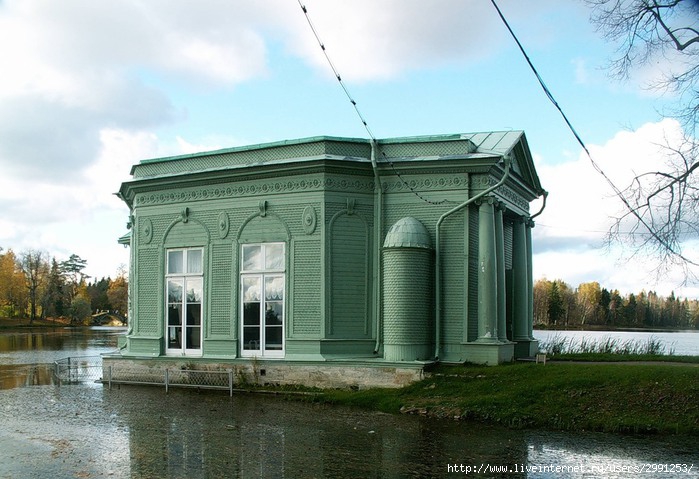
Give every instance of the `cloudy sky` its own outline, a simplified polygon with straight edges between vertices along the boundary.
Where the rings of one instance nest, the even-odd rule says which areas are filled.
[[[119,266],[128,262],[128,252],[115,241],[126,232],[128,209],[113,194],[129,176],[130,166],[142,159],[257,143],[322,135],[362,137],[368,136],[324,59],[297,0],[122,0],[114,3],[89,0],[0,0],[0,247],[17,251],[40,248],[62,261],[74,252],[88,261],[87,273],[95,277],[114,276]],[[611,219],[622,209],[547,99],[488,0],[307,0],[303,2],[334,63],[377,138],[515,129],[526,131],[543,186],[550,192],[548,206],[535,227],[535,278],[563,279],[572,285],[594,280],[625,293],[643,289],[699,297],[699,284],[680,288],[681,276],[672,272],[657,281],[650,261],[632,258],[620,247],[605,248],[602,241]],[[658,115],[673,99],[646,88],[664,66],[662,60],[635,72],[626,83],[609,79],[603,67],[614,50],[589,23],[589,10],[578,0],[500,0],[500,6],[551,90],[602,167],[622,187],[633,173],[659,163],[656,143],[677,135],[679,125]]]

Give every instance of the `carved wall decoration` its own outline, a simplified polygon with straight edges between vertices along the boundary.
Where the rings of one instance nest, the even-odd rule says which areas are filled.
[[[496,190],[497,195],[507,200],[511,203],[519,207],[524,211],[528,211],[529,207],[529,203],[517,193],[507,186],[503,185]]]
[[[190,211],[188,207],[185,207],[181,212],[181,219],[183,223],[187,223],[189,219]]]
[[[147,219],[142,220],[142,224],[141,229],[142,239],[144,244],[148,244],[152,241],[153,233],[153,227],[152,223],[150,219],[146,218]]]
[[[315,230],[317,222],[317,218],[315,210],[312,206],[307,206],[304,210],[302,216],[302,223],[305,233],[308,235],[312,234]]]
[[[218,227],[219,237],[222,239],[226,238],[229,232],[230,226],[230,222],[228,214],[224,212],[221,212],[218,218]]]
[[[355,204],[355,199],[351,198],[348,198],[347,201],[347,213],[348,215],[352,215],[354,214]]]

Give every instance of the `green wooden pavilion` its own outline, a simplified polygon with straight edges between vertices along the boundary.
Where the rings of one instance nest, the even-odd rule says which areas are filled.
[[[129,327],[119,353],[104,358],[116,371],[132,368],[161,368],[193,363],[203,367],[262,367],[268,382],[329,386],[344,385],[402,384],[420,377],[424,369],[435,362],[499,364],[535,354],[538,346],[532,335],[533,294],[530,202],[543,194],[524,133],[520,131],[494,132],[369,140],[352,138],[318,137],[247,146],[174,157],[143,160],[131,169],[132,180],[122,184],[118,195],[131,209],[130,232],[120,239],[131,251]]]

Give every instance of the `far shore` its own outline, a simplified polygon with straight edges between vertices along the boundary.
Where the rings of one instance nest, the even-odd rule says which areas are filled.
[[[0,318],[0,330],[5,329],[11,329],[20,328],[24,329],[35,328],[57,328],[74,327],[78,328],[83,327],[91,327],[97,325],[91,324],[71,322],[69,318],[60,317],[58,318],[38,318],[33,320],[33,321],[27,318]]]
[[[695,331],[699,332],[699,329],[683,328],[663,328],[659,327],[655,328],[649,327],[635,327],[623,326],[601,325],[564,325],[550,326],[538,324],[533,325],[533,330],[546,331],[580,331],[603,332],[607,331],[632,332],[680,332]]]

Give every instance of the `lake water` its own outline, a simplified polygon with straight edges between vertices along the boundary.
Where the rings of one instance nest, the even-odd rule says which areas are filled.
[[[633,331],[563,331],[534,330],[534,337],[542,343],[553,337],[558,337],[565,338],[578,344],[583,338],[597,342],[602,342],[607,338],[617,339],[622,342],[631,341],[639,342],[644,344],[651,339],[656,340],[661,342],[667,352],[672,350],[675,355],[699,356],[699,331],[695,330],[671,332],[664,331],[658,332]]]
[[[515,431],[460,421],[445,421],[412,416],[393,415],[293,401],[286,398],[239,394],[231,397],[224,393],[172,389],[168,395],[161,387],[122,386],[111,390],[95,385],[27,385],[26,377],[19,385],[7,380],[0,381],[0,478],[20,477],[211,478],[285,477],[294,478],[416,478],[469,476],[481,467],[480,477],[576,478],[581,477],[699,477],[699,450],[696,438],[624,436],[590,433],[564,433],[545,431]],[[113,350],[120,330],[100,329],[27,332],[0,331],[0,367],[20,368],[69,356],[93,355]],[[659,467],[670,471],[662,474],[628,472],[636,468],[652,470]]]
[[[102,327],[84,328],[60,328],[18,328],[14,330],[0,330],[0,390],[27,385],[53,384],[51,369],[54,361],[67,357],[95,356],[117,349],[117,337],[125,332],[125,328]]]

